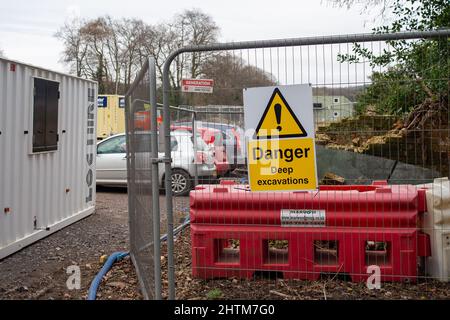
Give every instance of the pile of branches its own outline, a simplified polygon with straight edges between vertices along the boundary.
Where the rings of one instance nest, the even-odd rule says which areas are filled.
[[[409,114],[404,123],[403,127],[407,130],[422,130],[426,128],[430,129],[437,128],[441,128],[444,126],[448,126],[449,116],[449,106],[448,95],[442,96],[438,98],[432,95],[427,98],[420,104],[414,108]]]

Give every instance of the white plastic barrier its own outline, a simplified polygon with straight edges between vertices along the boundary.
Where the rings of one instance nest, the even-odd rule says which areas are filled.
[[[426,192],[427,206],[427,212],[424,216],[423,227],[423,231],[430,235],[431,249],[431,257],[427,258],[426,268],[426,272],[434,278],[441,281],[450,281],[450,182],[448,178],[438,178],[431,184],[427,185],[428,189]]]

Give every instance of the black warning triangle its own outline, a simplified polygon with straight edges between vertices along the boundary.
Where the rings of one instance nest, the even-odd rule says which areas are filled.
[[[307,133],[284,97],[278,88],[275,88],[256,129],[255,134],[256,139],[265,138],[269,139],[273,137],[274,138],[306,137]]]

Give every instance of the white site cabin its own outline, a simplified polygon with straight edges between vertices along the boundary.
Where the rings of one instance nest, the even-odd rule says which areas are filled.
[[[62,228],[91,214],[95,208],[95,181],[97,90],[97,83],[91,81],[6,59],[0,57],[0,259],[5,257],[38,240]]]

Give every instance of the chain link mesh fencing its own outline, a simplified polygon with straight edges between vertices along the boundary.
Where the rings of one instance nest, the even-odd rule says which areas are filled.
[[[155,233],[155,223],[159,230],[159,211],[155,213],[153,205],[160,199],[154,199],[153,186],[153,174],[152,169],[153,159],[151,138],[156,132],[151,130],[150,96],[151,78],[151,71],[148,63],[146,63],[126,96],[126,135],[127,151],[126,156],[127,166],[129,213],[130,243],[130,254],[135,267],[142,293],[145,299],[154,299],[160,297],[160,280],[154,276],[160,274],[159,265],[160,256],[159,251],[159,231]],[[158,240],[155,247],[155,234]],[[158,192],[160,185],[156,185]],[[155,215],[158,221],[154,220]]]

